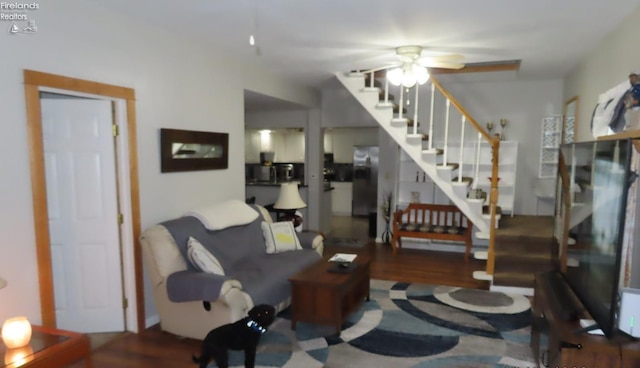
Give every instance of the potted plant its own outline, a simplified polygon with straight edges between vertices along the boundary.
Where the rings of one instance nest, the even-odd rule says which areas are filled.
[[[391,208],[392,210],[392,196],[391,192],[388,192],[383,195],[381,207],[383,219],[385,220],[385,229],[382,234],[381,238],[384,244],[390,244],[393,235],[390,229],[390,222],[392,213]]]

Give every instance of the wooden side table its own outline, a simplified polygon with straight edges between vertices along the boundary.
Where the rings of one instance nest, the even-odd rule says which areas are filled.
[[[86,368],[91,368],[91,356],[90,341],[87,335],[79,333],[33,325],[32,328],[32,335],[30,344],[25,347],[17,349],[7,349],[0,339],[0,367],[5,368],[53,368],[64,367],[74,362],[84,359]]]

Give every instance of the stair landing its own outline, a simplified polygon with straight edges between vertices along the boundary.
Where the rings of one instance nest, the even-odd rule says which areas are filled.
[[[501,219],[500,228],[496,230],[496,236],[523,236],[535,238],[547,238],[553,236],[553,231],[554,221],[553,216],[540,216],[518,215],[506,216]]]
[[[517,216],[511,217],[502,217],[500,228],[496,230],[495,251],[495,268],[493,278],[493,286],[527,288],[532,288],[535,274],[539,272],[550,270],[554,268],[553,253],[558,251],[554,244],[553,235],[554,220],[552,216]]]

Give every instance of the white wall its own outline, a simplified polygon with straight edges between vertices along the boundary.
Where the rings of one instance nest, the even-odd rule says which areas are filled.
[[[378,123],[371,116],[349,91],[342,87],[337,88],[326,89],[322,91],[322,125],[324,128],[345,127],[377,127]]]
[[[637,35],[640,31],[640,7],[624,19],[621,25],[605,37],[601,43],[587,54],[565,79],[564,101],[574,96],[579,96],[578,121],[576,131],[576,141],[587,141],[594,140],[590,127],[592,113],[600,94],[624,81],[628,81],[628,74],[632,71],[638,71],[640,67],[640,49],[638,45]]]
[[[0,103],[2,114],[2,144],[0,148],[0,225],[0,275],[9,281],[9,286],[1,291],[0,321],[15,315],[25,315],[34,323],[41,323],[34,231],[22,70],[29,69],[134,88],[136,92],[141,219],[143,229],[155,223],[178,215],[195,206],[228,198],[245,199],[245,186],[229,185],[217,190],[216,183],[244,183],[244,119],[243,92],[245,88],[310,106],[319,105],[317,93],[279,79],[262,71],[244,67],[241,62],[224,60],[211,48],[183,39],[134,19],[118,15],[95,4],[77,0],[60,0],[42,5],[32,14],[40,29],[32,36],[0,34],[0,49],[4,50],[0,73]],[[159,128],[174,128],[226,132],[230,134],[229,170],[160,174]],[[147,317],[155,313],[147,292]]]

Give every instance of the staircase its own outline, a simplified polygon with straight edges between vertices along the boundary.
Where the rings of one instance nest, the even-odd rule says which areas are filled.
[[[379,96],[385,92],[381,88],[373,86],[365,87],[365,74],[353,73],[347,76],[342,73],[336,73],[337,77],[343,84],[398,144],[420,167],[467,217],[474,223],[481,233],[489,234],[489,221],[483,214],[481,201],[467,198],[468,181],[454,181],[455,170],[459,167],[458,163],[448,162],[446,153],[447,147],[440,151],[432,147],[425,149],[423,145],[424,138],[429,138],[422,133],[418,133],[417,124],[411,124],[411,130],[409,123],[415,119],[404,118],[402,113],[398,113],[399,117],[394,117],[393,108],[393,103],[388,101],[380,101]],[[402,95],[400,103],[402,105]]]
[[[494,269],[494,234],[497,227],[498,173],[498,156],[500,143],[499,138],[491,137],[432,76],[431,80],[430,109],[430,119],[427,131],[418,132],[418,105],[424,106],[418,95],[418,88],[413,88],[414,119],[404,117],[404,110],[395,106],[403,106],[404,88],[399,88],[399,104],[394,104],[390,98],[388,81],[384,87],[376,80],[376,70],[366,72],[336,73],[336,77],[350,92],[379,124],[418,165],[450,200],[471,220],[478,230],[475,237],[489,239],[489,249],[487,253],[487,271],[478,278],[491,279]],[[471,182],[470,178],[463,178],[459,168],[463,164],[465,129],[475,129],[478,133],[478,138],[486,140],[493,148],[493,178],[489,195],[490,203],[488,214],[483,209],[484,200],[467,198],[468,188]],[[448,144],[449,135],[450,115],[452,105],[462,116],[459,146]],[[436,90],[445,97],[446,118],[444,122],[434,123],[434,115]],[[434,148],[433,140],[429,139],[438,128],[444,130],[444,145],[440,149]],[[450,150],[458,154],[451,158]],[[474,152],[465,153],[473,156]],[[425,141],[429,147],[424,147]],[[476,167],[481,163],[477,162]]]

